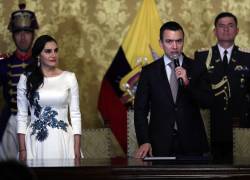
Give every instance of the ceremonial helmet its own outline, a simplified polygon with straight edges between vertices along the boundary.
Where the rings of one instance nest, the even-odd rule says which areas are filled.
[[[15,32],[24,30],[25,31],[29,31],[33,32],[34,30],[39,28],[37,20],[34,12],[27,10],[25,10],[26,5],[24,0],[19,0],[19,8],[20,10],[15,11],[11,14],[10,21],[8,27],[8,29],[9,31],[14,33]]]

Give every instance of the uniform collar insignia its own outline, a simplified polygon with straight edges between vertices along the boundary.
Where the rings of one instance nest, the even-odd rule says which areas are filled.
[[[238,65],[236,66],[235,66],[234,70],[237,71],[249,71],[248,67],[246,66]]]
[[[236,71],[240,71],[244,69],[243,68],[242,65],[239,65],[235,66],[234,70]]]
[[[215,62],[218,63],[222,61],[220,59],[216,59]]]
[[[23,61],[24,61],[28,60],[31,56],[31,54],[32,56],[31,51],[26,52],[22,52],[17,49],[15,53],[15,54],[18,58],[19,59]]]
[[[236,60],[232,58],[231,62],[232,61],[234,63],[236,63]]]

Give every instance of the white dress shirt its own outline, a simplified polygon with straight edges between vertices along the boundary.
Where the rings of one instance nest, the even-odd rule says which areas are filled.
[[[230,47],[229,48],[225,49],[221,46],[218,44],[218,48],[220,53],[221,60],[223,61],[224,53],[225,50],[227,50],[228,54],[227,52],[228,65],[230,63],[230,59],[234,45],[233,45]]]
[[[168,64],[172,61],[168,56],[164,55],[163,57],[164,59],[165,68],[168,80],[170,81],[171,72],[171,68],[170,67]],[[183,55],[181,55],[180,54],[179,59],[180,66],[182,66],[183,60]]]

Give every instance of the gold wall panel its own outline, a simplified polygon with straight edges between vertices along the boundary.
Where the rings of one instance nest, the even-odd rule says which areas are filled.
[[[142,1],[140,0],[53,0],[26,0],[27,3],[26,8],[35,12],[39,22],[40,28],[37,32],[36,36],[43,34],[49,34],[53,36],[57,39],[60,50],[60,65],[63,69],[75,72],[79,81],[80,93],[81,111],[83,115],[84,128],[95,128],[104,126],[102,120],[97,109],[97,103],[101,81],[105,73],[112,61],[126,33],[136,14],[138,8]],[[202,47],[209,47],[215,43],[215,39],[213,33],[213,21],[215,16],[222,11],[231,11],[238,17],[240,30],[239,34],[236,41],[238,45],[245,47],[249,46],[250,40],[249,36],[250,32],[250,5],[249,0],[156,0],[160,16],[163,21],[175,20],[184,26],[185,34],[185,46],[184,50],[186,54],[192,57],[195,50]],[[18,0],[1,0],[0,5],[0,52],[11,52],[15,49],[12,41],[11,36],[7,29],[9,18],[12,11],[17,10],[18,4]],[[2,96],[0,102],[2,102]]]

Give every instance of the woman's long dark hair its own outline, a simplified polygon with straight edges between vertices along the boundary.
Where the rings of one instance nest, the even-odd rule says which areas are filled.
[[[33,104],[34,96],[37,89],[42,85],[43,85],[44,80],[44,76],[41,69],[40,62],[38,61],[40,61],[38,57],[44,48],[46,43],[49,42],[53,42],[57,43],[55,39],[48,35],[43,35],[39,37],[38,37],[35,42],[32,48],[32,60],[31,64],[27,66],[26,71],[27,80],[26,84],[27,88],[27,92],[26,96],[32,106]]]

